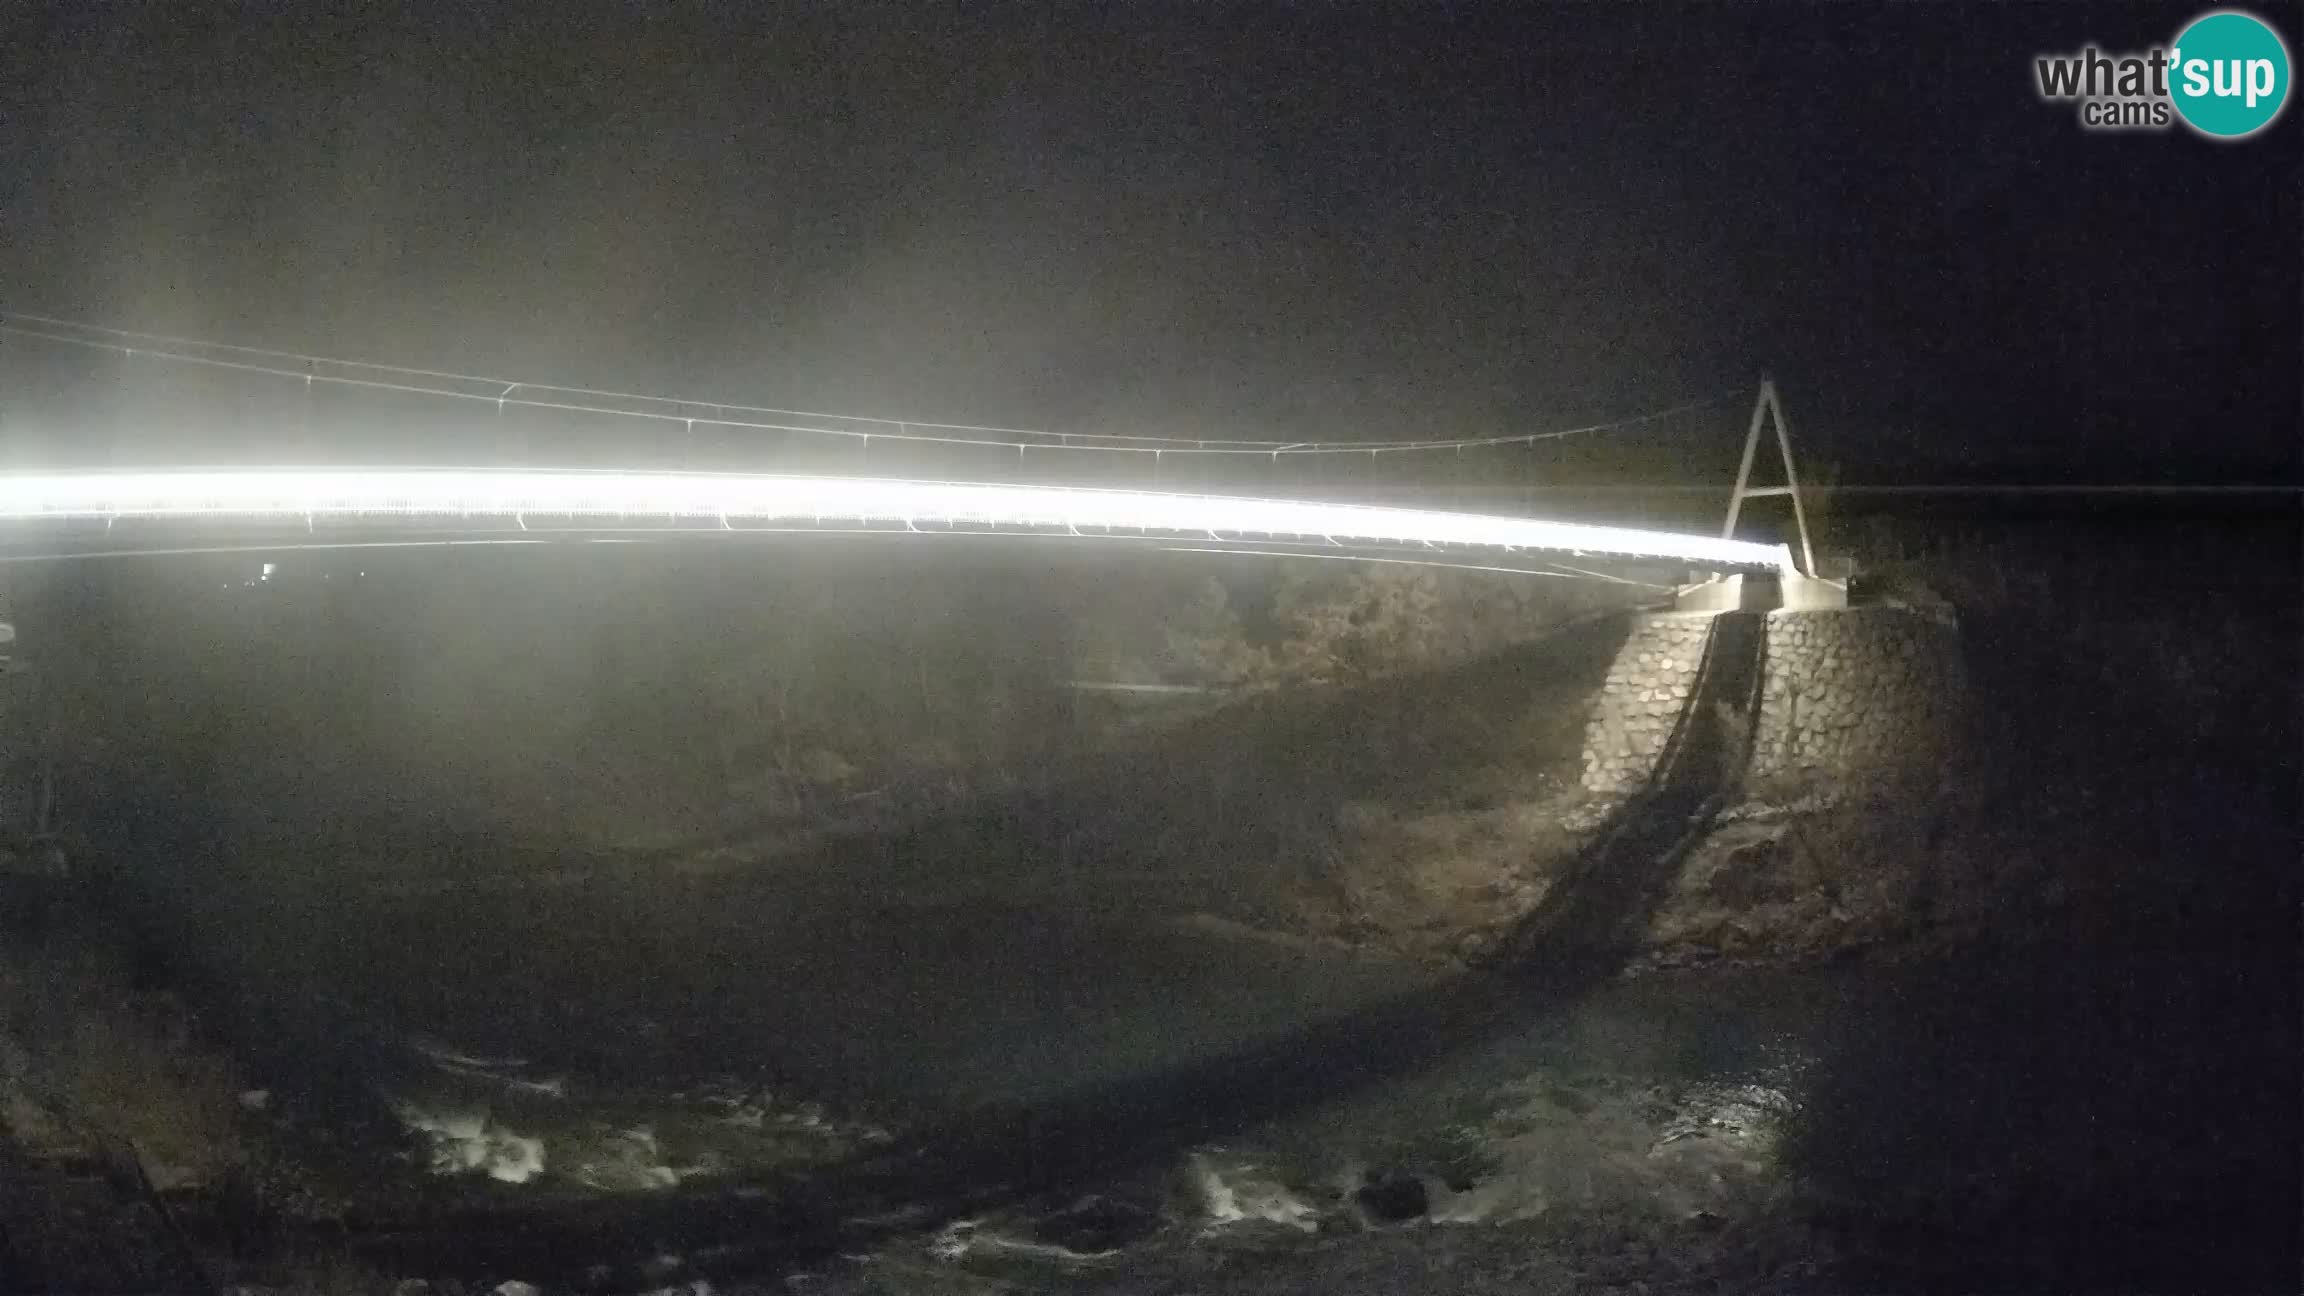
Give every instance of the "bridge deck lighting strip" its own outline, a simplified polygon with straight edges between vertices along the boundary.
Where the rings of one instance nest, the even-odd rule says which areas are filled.
[[[433,469],[282,469],[0,474],[0,521],[240,519],[290,521],[402,518],[728,519],[760,523],[845,521],[948,526],[1014,526],[1480,547],[1608,554],[1739,570],[1791,570],[1788,548],[1711,537],[1490,515],[1306,501],[1060,487],[817,476]]]

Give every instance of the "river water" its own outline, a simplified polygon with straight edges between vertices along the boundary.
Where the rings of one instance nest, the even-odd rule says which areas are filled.
[[[694,877],[655,884],[385,892],[273,886],[262,903],[264,932],[224,973],[273,1045],[274,1075],[365,1086],[410,1136],[419,1173],[484,1230],[554,1214],[656,1221],[627,1237],[610,1227],[528,1249],[481,1247],[451,1235],[386,1248],[406,1271],[642,1288],[692,1277],[727,1284],[776,1269],[813,1272],[834,1290],[964,1290],[971,1280],[1078,1286],[1171,1269],[1244,1243],[1266,1253],[1401,1229],[1476,1229],[1600,1212],[1701,1229],[1766,1201],[1782,1184],[1777,1143],[1813,1066],[1845,1036],[1854,1010],[1849,979],[1772,973],[1664,973],[1578,990],[1446,978],[1408,965],[1284,943],[1216,924],[991,908],[778,910],[750,880]],[[808,1245],[762,1248],[758,1233],[804,1232]],[[692,1204],[704,1224],[662,1225]]]
[[[1280,941],[1206,920],[988,907],[791,906],[761,877],[635,873],[556,886],[360,886],[279,860],[249,861],[249,881],[182,895],[178,918],[210,933],[210,976],[284,1122],[367,1105],[405,1145],[352,1176],[349,1245],[382,1272],[597,1291],[793,1289],[846,1292],[1479,1289],[1430,1268],[1437,1258],[1481,1253],[1498,1273],[1545,1261],[1559,1290],[1658,1281],[1676,1247],[1749,1252],[1743,1289],[2133,1287],[2256,1290],[2263,1244],[2295,1221],[2292,962],[2236,955],[2232,927],[2120,949],[2075,931],[1911,961],[1810,971],[1712,967],[1566,984],[1457,976]],[[1820,1200],[1852,1210],[1835,1235],[1808,1230]],[[1374,1274],[1332,1266],[1375,1256]]]

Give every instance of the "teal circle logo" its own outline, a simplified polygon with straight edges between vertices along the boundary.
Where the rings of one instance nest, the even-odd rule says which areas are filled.
[[[2171,46],[2168,87],[2173,106],[2186,123],[2203,134],[2221,138],[2242,138],[2264,128],[2277,116],[2289,95],[2293,70],[2287,48],[2276,31],[2262,20],[2244,13],[2227,11],[2205,14],[2186,27]]]

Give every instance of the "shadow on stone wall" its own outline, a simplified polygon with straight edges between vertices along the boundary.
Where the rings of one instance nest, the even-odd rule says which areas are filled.
[[[1617,808],[1598,837],[1502,948],[1508,965],[1597,977],[1613,974],[1630,957],[1686,857],[1740,783],[1754,730],[1753,717],[1768,669],[1766,628],[1757,614],[1725,613],[1696,617],[1652,618],[1647,625],[1663,629],[1628,641],[1610,681],[1630,680],[1629,696],[1603,697],[1597,710],[1606,719],[1658,719],[1672,709],[1649,775]],[[1632,743],[1647,744],[1649,729],[1625,729]]]

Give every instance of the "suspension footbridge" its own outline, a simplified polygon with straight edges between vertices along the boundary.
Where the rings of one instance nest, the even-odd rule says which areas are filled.
[[[16,445],[73,425],[133,429],[108,445],[109,463],[47,462],[0,473],[0,558],[91,556],[232,547],[501,543],[828,532],[1029,536],[1397,559],[1545,574],[1632,563],[1703,577],[1798,572],[1789,547],[1679,529],[1544,516],[1540,494],[1481,464],[1524,465],[1573,439],[1668,420],[1723,403],[1716,398],[1598,426],[1455,440],[1302,441],[1194,439],[915,422],[719,404],[347,361],[0,313],[11,364],[0,407]],[[1478,510],[1428,506],[1435,493],[1413,481],[1332,471],[1338,461],[1360,466],[1445,463],[1454,476],[1441,501],[1478,501]],[[413,451],[442,457],[463,447],[458,466],[397,462]],[[28,365],[42,365],[43,383],[20,379]],[[48,434],[51,447],[86,442]]]

